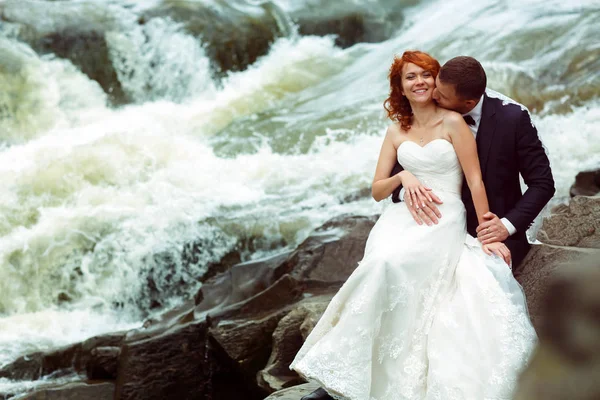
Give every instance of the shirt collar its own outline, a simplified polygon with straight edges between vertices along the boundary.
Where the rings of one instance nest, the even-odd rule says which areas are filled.
[[[477,104],[472,110],[465,114],[463,114],[463,116],[467,116],[468,115],[472,117],[475,122],[476,126],[480,126],[479,125],[481,119],[483,103],[485,94],[483,95],[482,95],[478,103]]]

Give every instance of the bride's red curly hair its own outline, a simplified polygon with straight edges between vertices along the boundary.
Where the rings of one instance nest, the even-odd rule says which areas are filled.
[[[388,75],[390,82],[390,94],[384,103],[384,108],[386,109],[388,116],[391,120],[400,122],[402,129],[408,131],[411,126],[413,113],[409,101],[402,93],[402,71],[405,64],[412,63],[426,70],[430,71],[435,79],[440,71],[440,65],[438,61],[427,53],[420,51],[405,51],[401,57],[395,56]]]

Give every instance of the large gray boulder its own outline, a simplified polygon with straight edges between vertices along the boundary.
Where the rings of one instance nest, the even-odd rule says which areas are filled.
[[[595,400],[600,398],[600,290],[600,259],[597,254],[588,256],[563,264],[561,268],[550,280],[541,301],[541,314],[542,322],[538,328],[540,343],[527,368],[521,376],[515,400]]]
[[[543,222],[537,236],[540,243],[533,245],[522,265],[522,273],[518,278],[526,293],[529,310],[535,327],[539,328],[543,302],[552,276],[559,271],[587,256],[600,258],[600,196],[593,197],[577,196],[572,199],[568,205],[560,205],[554,208],[549,216]]]
[[[580,400],[600,399],[600,293],[598,289],[600,285],[600,196],[591,197],[575,196],[569,204],[556,207],[549,218],[545,220],[538,234],[538,238],[543,244],[535,246],[525,260],[526,271],[523,275],[522,283],[527,295],[530,311],[540,339],[538,348],[521,377],[515,400],[557,400],[561,399]]]

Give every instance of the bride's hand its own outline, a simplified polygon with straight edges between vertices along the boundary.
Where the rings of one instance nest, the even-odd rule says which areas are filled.
[[[501,258],[510,266],[511,260],[511,252],[505,244],[501,242],[493,242],[495,243],[486,244],[482,245],[484,252],[489,255],[495,254]]]
[[[438,218],[441,218],[441,214],[434,203],[442,204],[441,200],[431,192],[431,189],[421,184],[417,178],[410,172],[404,170],[399,173],[405,192],[404,197],[404,201],[415,221],[421,226],[425,221],[427,225],[438,224]]]

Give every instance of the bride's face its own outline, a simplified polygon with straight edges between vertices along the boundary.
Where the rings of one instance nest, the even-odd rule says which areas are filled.
[[[406,96],[410,103],[425,103],[431,101],[433,91],[435,87],[435,80],[431,71],[422,68],[412,63],[408,63],[404,65],[402,75],[402,93]]]

